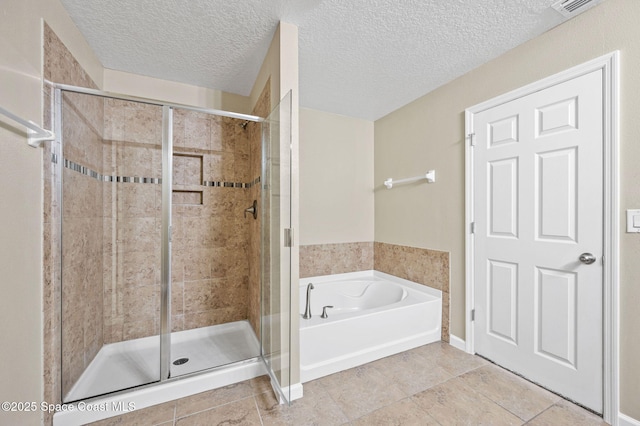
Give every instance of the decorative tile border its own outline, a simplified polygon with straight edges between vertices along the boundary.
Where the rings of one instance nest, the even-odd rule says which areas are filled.
[[[163,179],[159,178],[133,177],[119,176],[111,176],[103,175],[93,170],[65,158],[64,165],[66,168],[102,182],[131,183],[140,183],[161,184]]]
[[[209,187],[223,187],[242,188],[247,189],[252,187],[260,182],[260,177],[258,177],[252,181],[248,183],[234,182],[212,181],[204,181],[202,186]]]
[[[117,176],[113,176],[103,175],[89,168],[64,158],[64,167],[70,170],[74,171],[102,182],[129,183],[158,184],[162,184],[162,179],[160,178]],[[216,187],[235,188],[248,189],[261,182],[261,178],[257,176],[253,181],[248,183],[216,181],[204,181],[201,186],[208,187]]]

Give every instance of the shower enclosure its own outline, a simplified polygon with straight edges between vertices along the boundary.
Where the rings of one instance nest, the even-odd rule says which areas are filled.
[[[289,95],[268,115],[269,96],[267,91],[257,103],[255,116],[188,107],[67,86],[55,86],[53,112],[56,138],[54,159],[60,213],[61,293],[61,381],[63,402],[67,403],[133,388],[153,385],[250,360],[262,359],[281,398],[288,400],[289,377],[290,309],[290,250],[286,235],[290,226],[290,130],[291,100]]]

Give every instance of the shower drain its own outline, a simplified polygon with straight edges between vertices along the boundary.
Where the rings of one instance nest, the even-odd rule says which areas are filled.
[[[173,365],[177,365],[176,366],[185,364],[186,363],[189,361],[189,358],[183,357],[184,358],[179,358],[174,361],[173,360]]]

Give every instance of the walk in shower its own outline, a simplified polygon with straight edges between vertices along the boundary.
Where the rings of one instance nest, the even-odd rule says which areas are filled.
[[[281,389],[289,389],[290,299],[290,248],[286,238],[290,222],[290,138],[291,100],[288,94],[270,114],[268,93],[257,102],[254,116],[188,107],[67,86],[55,85],[52,110],[57,138],[53,147],[60,222],[61,294],[61,393],[63,402],[67,403],[143,386],[155,385],[250,360],[262,359],[281,398],[290,399]]]

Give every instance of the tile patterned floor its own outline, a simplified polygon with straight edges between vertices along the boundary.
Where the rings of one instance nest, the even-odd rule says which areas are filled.
[[[469,355],[445,343],[437,342],[304,384],[304,398],[295,401],[288,407],[277,404],[266,376],[166,403],[98,422],[92,425],[175,425],[179,426],[210,425],[355,425],[359,426],[384,425],[536,425],[605,425],[601,418],[551,393],[476,356]]]

